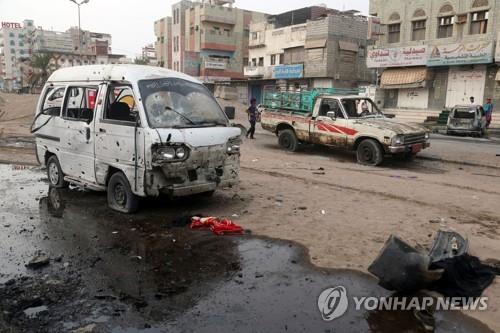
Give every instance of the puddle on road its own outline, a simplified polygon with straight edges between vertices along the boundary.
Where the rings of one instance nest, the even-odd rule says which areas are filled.
[[[142,332],[275,332],[279,331],[366,332],[387,332],[391,331],[424,332],[412,313],[355,311],[351,303],[346,314],[333,322],[324,322],[317,308],[317,297],[324,289],[335,286],[345,286],[349,296],[389,296],[388,292],[376,285],[376,281],[367,275],[350,271],[322,269],[312,266],[303,247],[284,241],[253,237],[249,235],[237,237],[217,237],[206,231],[193,231],[186,227],[174,227],[171,222],[180,215],[234,212],[249,204],[229,194],[219,194],[211,199],[183,200],[172,202],[153,200],[147,202],[140,214],[131,216],[115,213],[106,208],[106,195],[75,190],[49,190],[42,173],[36,169],[17,170],[0,165],[1,178],[0,191],[8,194],[2,199],[0,217],[1,265],[0,283],[10,282],[0,288],[0,332],[3,326],[13,328],[13,333],[38,331],[63,332],[95,323],[99,332],[131,333]],[[477,332],[488,331],[483,325],[457,312],[438,312],[436,316],[438,332]],[[27,270],[24,265],[38,250],[51,255],[52,261],[47,267],[34,271]],[[37,312],[32,319],[25,316],[23,310],[35,307],[47,307],[47,311]]]

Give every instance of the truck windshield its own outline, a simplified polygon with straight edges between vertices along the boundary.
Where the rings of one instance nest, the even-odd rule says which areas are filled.
[[[207,88],[202,85],[181,79],[175,78],[166,78],[162,79],[143,80],[139,81],[139,88],[149,124],[153,128],[182,128],[216,126],[227,126],[228,122],[227,118],[218,104]]]
[[[381,112],[372,101],[371,99],[367,98],[342,98],[342,104],[349,118],[355,118],[378,117],[383,117],[383,114]]]
[[[453,118],[462,119],[474,119],[476,110],[473,108],[459,108],[455,109],[453,114]]]

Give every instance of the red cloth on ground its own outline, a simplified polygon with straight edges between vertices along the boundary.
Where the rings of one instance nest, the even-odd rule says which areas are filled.
[[[204,218],[196,217],[192,217],[191,222],[191,229],[199,229],[206,228],[210,229],[213,233],[217,235],[234,234],[241,234],[244,232],[243,228],[238,225],[234,224],[231,220],[227,219],[220,219],[216,217],[208,217]]]

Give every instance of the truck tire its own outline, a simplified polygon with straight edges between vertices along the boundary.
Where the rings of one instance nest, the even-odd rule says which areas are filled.
[[[59,189],[64,188],[68,186],[68,184],[64,179],[64,175],[63,173],[59,162],[57,156],[53,155],[47,160],[47,175],[49,182],[50,186]]]
[[[377,166],[381,164],[384,157],[384,153],[382,148],[376,140],[372,139],[364,139],[359,145],[357,149],[357,159],[358,163],[365,165],[373,166]]]
[[[107,194],[108,204],[111,209],[124,213],[128,214],[137,212],[139,205],[139,197],[135,195],[132,191],[129,183],[125,175],[121,172],[115,172],[111,177],[108,183],[107,190]]]
[[[297,150],[298,146],[298,140],[295,133],[292,129],[286,129],[279,132],[278,139],[279,144],[283,149],[291,152],[295,152]]]

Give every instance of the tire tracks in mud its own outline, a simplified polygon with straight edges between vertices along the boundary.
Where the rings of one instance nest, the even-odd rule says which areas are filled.
[[[418,182],[424,184],[437,185],[461,190],[474,191],[494,195],[500,196],[500,191],[495,191],[476,188],[469,186],[459,185],[450,183],[442,182],[435,182],[416,178],[401,176],[399,179],[403,180],[412,181]],[[397,179],[399,178],[392,175],[387,175],[379,173],[389,170],[387,167],[379,171],[379,169],[356,169],[347,167],[343,167],[335,166],[335,169],[337,169],[350,172],[354,172],[364,174],[370,174],[382,177],[393,179]],[[289,170],[297,170],[312,171],[316,171],[316,169],[303,167],[296,167],[292,168],[289,168]],[[496,175],[483,174],[471,173],[473,175],[487,177],[500,177],[500,175],[496,176]],[[443,170],[436,168],[425,168],[425,170],[433,169],[436,170]],[[403,171],[412,172],[417,172],[414,170],[409,169]],[[323,165],[322,167],[326,169]]]
[[[308,185],[312,185],[326,187],[338,191],[350,191],[363,194],[369,194],[378,196],[393,200],[432,208],[440,210],[445,210],[451,215],[455,215],[459,214],[474,219],[481,225],[480,220],[485,220],[497,224],[496,230],[500,227],[500,219],[496,216],[490,215],[482,212],[479,220],[478,215],[459,206],[451,205],[444,205],[440,203],[435,204],[424,201],[396,195],[379,191],[367,189],[361,189],[356,187],[344,185],[334,184],[324,180],[320,181],[308,178],[275,171],[272,171],[244,166],[240,166],[241,170],[260,175],[265,174],[265,175],[277,178],[284,178],[302,183]],[[481,192],[481,190],[471,189],[470,190]],[[442,184],[431,183],[435,185],[440,185]],[[487,226],[491,228],[491,224]],[[493,193],[497,195],[499,193]],[[482,191],[484,193],[488,192]]]

